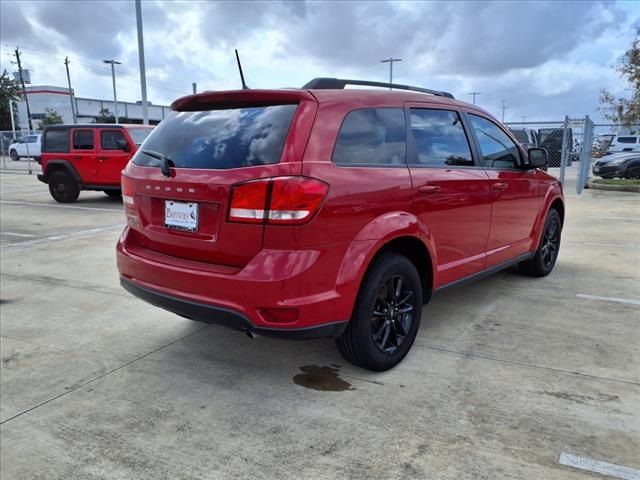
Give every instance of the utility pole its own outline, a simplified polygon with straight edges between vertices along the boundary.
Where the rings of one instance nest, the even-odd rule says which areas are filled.
[[[504,124],[505,118],[505,112],[508,107],[506,105],[506,101],[504,100],[502,100],[502,121]]]
[[[71,104],[72,115],[73,119],[73,123],[76,124],[77,122],[77,115],[75,110],[74,99],[73,91],[71,85],[69,69],[69,63],[68,57],[65,57],[65,61],[64,62],[65,64],[68,83],[69,92],[69,96]]]
[[[384,63],[389,63],[390,72],[389,75],[389,83],[392,84],[393,82],[393,63],[396,62],[401,62],[402,60],[401,58],[397,58],[389,57],[388,59],[384,59],[379,62]],[[393,87],[388,88],[391,90],[392,88]]]
[[[121,64],[121,62],[116,61],[112,59],[110,60],[103,60],[103,62],[107,64],[111,64],[112,78],[113,88],[114,106],[114,110],[115,124],[119,123],[118,114],[117,98],[116,91],[115,68],[115,64]]]
[[[141,4],[141,0],[135,0],[136,15],[137,27],[138,47],[139,61],[142,102],[143,124],[148,125],[149,124],[148,115],[147,92],[146,85],[146,75],[144,54],[143,33],[142,19]]]
[[[197,92],[197,83],[195,82],[192,83],[192,88],[193,94],[196,94]]]
[[[11,120],[12,132],[12,137],[15,141],[16,136],[15,133],[15,123],[13,107],[13,100],[9,98],[9,107]]]
[[[20,79],[26,106],[28,120],[28,124],[29,132],[33,131],[33,128],[31,116],[29,103],[27,93],[23,76],[22,72],[20,56],[19,48],[17,47],[15,51],[15,54],[18,66],[19,76]]]
[[[471,95],[473,99],[472,102],[475,106],[476,102],[476,96],[483,94],[480,92],[471,92],[467,94],[470,95]]]
[[[523,116],[521,117],[522,119],[522,125],[524,128],[526,117],[527,119],[527,116]]]

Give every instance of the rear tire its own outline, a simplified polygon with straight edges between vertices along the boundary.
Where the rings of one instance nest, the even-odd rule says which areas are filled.
[[[11,149],[9,153],[10,157],[13,161],[19,161],[20,159],[20,158],[17,153],[15,149]]]
[[[108,196],[113,199],[120,199],[122,195],[122,194],[121,190],[104,190],[104,193]]]
[[[562,220],[558,210],[550,209],[546,219],[544,228],[538,249],[532,259],[519,263],[520,271],[525,274],[536,277],[542,277],[548,275],[554,268],[559,252],[561,238]]]
[[[385,253],[375,259],[366,274],[360,288],[351,320],[343,334],[336,339],[337,347],[346,360],[355,365],[374,371],[385,371],[395,366],[406,356],[414,341],[419,327],[422,307],[422,287],[419,275],[414,265],[404,256],[393,253]]]
[[[80,188],[77,182],[66,171],[57,171],[52,173],[48,181],[50,194],[58,203],[72,203],[76,201],[80,192]]]

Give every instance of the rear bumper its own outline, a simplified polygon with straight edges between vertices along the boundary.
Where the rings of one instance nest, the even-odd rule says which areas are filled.
[[[135,295],[150,303],[190,319],[211,323],[218,323],[231,328],[271,336],[294,338],[336,337],[342,333],[350,316],[357,287],[337,288],[336,280],[341,264],[342,251],[293,251],[263,250],[243,268],[202,263],[170,256],[146,249],[140,246],[128,226],[121,236],[116,248],[117,261],[123,287]],[[296,312],[295,318],[285,320],[273,318],[272,311]]]
[[[178,298],[138,285],[133,281],[121,277],[120,281],[122,286],[133,295],[151,304],[192,320],[221,325],[235,330],[272,337],[292,339],[308,339],[324,337],[336,337],[342,334],[347,322],[338,322],[303,328],[277,328],[261,327],[254,325],[240,313],[223,308]]]

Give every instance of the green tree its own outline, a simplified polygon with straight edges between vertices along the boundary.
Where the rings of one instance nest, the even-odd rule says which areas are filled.
[[[640,27],[636,29],[636,35],[631,46],[623,56],[615,67],[622,77],[631,87],[631,95],[627,97],[617,97],[606,89],[602,90],[600,96],[600,104],[599,111],[603,113],[605,118],[615,123],[620,123],[627,127],[640,124]]]
[[[96,119],[96,123],[115,123],[115,117],[110,111],[108,108],[103,108],[99,111],[99,115]]]
[[[0,76],[0,130],[11,130],[11,120],[9,102],[14,102],[18,100],[21,94],[21,89],[16,81],[11,78],[5,69]],[[16,127],[18,127],[17,122],[17,109],[15,103],[14,104],[14,120],[16,120]]]
[[[44,117],[40,121],[40,128],[45,128],[46,126],[64,124],[62,117],[52,108],[46,108]]]

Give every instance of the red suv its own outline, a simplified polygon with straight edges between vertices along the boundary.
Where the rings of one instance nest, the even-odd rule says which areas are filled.
[[[533,148],[525,151],[509,131],[482,108],[455,100],[449,93],[398,85],[392,91],[343,88],[347,84],[390,87],[387,83],[315,78],[301,89],[210,92],[184,97],[172,103],[172,113],[156,128],[122,173],[122,190],[128,225],[117,243],[117,260],[123,287],[148,302],[194,320],[219,323],[254,334],[303,338],[333,336],[346,360],[370,370],[388,370],[403,359],[416,337],[423,305],[437,292],[518,264],[529,275],[544,276],[551,271],[557,258],[565,208],[560,182],[538,168],[546,165],[546,150]]]
[[[141,125],[88,124],[84,125],[58,125],[49,127],[44,130],[41,157],[42,173],[36,177],[41,181],[48,184],[51,196],[60,203],[71,203],[76,201],[81,190],[96,190],[103,191],[110,196],[118,198],[121,194],[121,172],[144,139],[151,131],[153,127]]]

